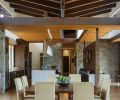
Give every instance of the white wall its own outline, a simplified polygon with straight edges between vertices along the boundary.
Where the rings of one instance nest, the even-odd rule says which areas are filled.
[[[40,69],[40,53],[44,52],[43,51],[43,43],[29,43],[29,51],[32,52],[32,68],[33,70],[37,70]]]

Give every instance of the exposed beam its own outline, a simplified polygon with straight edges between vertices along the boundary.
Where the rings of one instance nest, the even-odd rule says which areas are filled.
[[[15,9],[23,10],[29,12],[35,13],[40,15],[43,16],[44,16],[44,11],[43,11],[36,9],[30,8],[22,5],[10,4],[10,8],[11,7]],[[57,15],[50,13],[49,15],[53,17],[59,17],[59,15]]]
[[[102,10],[94,12],[89,13],[82,15],[79,16],[81,17],[89,17],[98,15],[106,13],[111,12],[111,9],[105,9],[107,10]]]
[[[76,18],[78,17],[74,18],[76,17],[72,18],[73,17],[67,18],[68,17],[64,18],[42,18],[44,17],[40,18],[27,18],[29,17],[25,18],[20,18],[22,17],[18,18],[9,18],[3,17],[5,18],[0,18],[0,23],[4,25],[32,25],[47,26],[52,26],[56,27],[60,25],[60,27],[64,26],[65,25],[69,25],[67,26],[72,25],[115,25],[119,26],[120,24],[120,20],[119,16],[118,18],[98,18],[94,17],[90,18],[92,17],[86,17],[88,18],[84,17],[82,17]],[[110,11],[110,10],[102,12],[101,13],[105,13],[106,12],[106,13]],[[98,12],[99,14],[100,14],[100,12]]]
[[[18,9],[14,9],[15,12],[28,15],[36,17],[43,17],[43,16],[38,14],[27,11]]]
[[[66,4],[66,9],[68,9],[71,8],[69,9],[74,8],[80,6],[91,4],[103,1],[104,0],[78,0],[78,1]]]
[[[110,1],[106,2],[107,1],[101,1],[103,2],[98,2],[94,4],[92,4],[81,6],[71,9],[66,9],[65,12],[67,14],[69,14],[73,12],[79,11],[83,11],[96,8],[99,7],[100,7],[113,4],[116,3],[114,1]]]
[[[93,9],[89,9],[85,11],[81,11],[72,13],[68,15],[65,15],[71,17],[84,15],[85,14],[92,13],[98,11],[96,12],[103,10],[110,9],[116,6],[116,4],[113,4],[105,6],[101,7],[98,7]]]
[[[57,3],[46,0],[25,0],[26,2],[36,3],[37,4],[42,5],[53,8],[60,9],[60,5]],[[24,1],[24,0],[20,0],[20,1]]]
[[[24,1],[14,0],[4,0],[7,1],[13,4],[19,5],[23,5],[28,7],[35,8],[41,10],[46,11],[57,14],[60,14],[60,10],[59,10],[52,8],[40,5],[28,2]]]
[[[88,6],[93,4],[96,5],[96,3],[99,3],[104,2],[106,5],[107,1],[108,3],[111,2],[118,2],[120,0],[80,0],[82,1],[77,1],[72,3],[66,4],[66,10],[71,9],[78,7],[80,7],[88,5]],[[93,6],[91,6],[91,7],[92,7]]]
[[[61,8],[61,17],[65,17],[65,0],[61,0],[60,6]]]

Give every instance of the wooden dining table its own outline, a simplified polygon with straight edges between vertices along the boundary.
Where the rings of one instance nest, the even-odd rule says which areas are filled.
[[[61,86],[56,83],[55,88],[55,94],[58,96],[58,100],[60,100],[60,93],[67,93],[69,97],[69,99],[72,97],[73,93],[73,84],[71,83],[67,86]],[[35,93],[35,86],[34,85],[30,87],[28,87],[24,90],[26,90],[26,94],[30,94],[34,95]],[[98,94],[98,91],[96,86],[94,86],[94,93],[97,94]]]
[[[56,83],[55,88],[55,93],[58,97],[58,100],[60,99],[60,93],[67,93],[70,99],[71,95],[73,95],[73,84],[71,82],[69,85],[65,86],[61,86]],[[35,93],[35,86],[34,85],[29,87],[28,87],[25,89],[26,91],[27,96],[29,94],[30,94],[34,95]]]

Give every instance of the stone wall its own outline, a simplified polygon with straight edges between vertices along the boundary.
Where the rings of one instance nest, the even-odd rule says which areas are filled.
[[[84,46],[83,43],[78,42],[76,45],[76,65],[77,73],[79,73],[79,69],[82,68],[83,68],[83,50]]]
[[[3,93],[5,92],[5,32],[2,30],[0,30],[0,92]]]
[[[117,76],[118,72],[119,57],[120,52],[119,48],[119,44],[118,43],[104,42],[100,42],[99,47],[99,57],[100,71],[102,73],[106,73],[110,74],[110,75],[112,79],[112,81],[116,81]]]
[[[52,50],[53,54],[53,56],[45,56],[44,59],[43,64],[44,62],[43,67],[43,69],[51,69],[51,64],[55,64],[56,65],[60,68],[61,68],[61,60],[62,54],[61,50],[62,46],[60,43],[56,43],[58,44],[51,45]]]

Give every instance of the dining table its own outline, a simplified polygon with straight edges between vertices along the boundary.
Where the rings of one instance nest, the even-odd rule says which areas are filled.
[[[55,93],[57,97],[58,95],[58,100],[60,100],[60,93],[67,93],[70,99],[73,94],[73,84],[71,83],[68,85],[62,86],[56,83],[55,86]],[[25,91],[27,95],[29,94],[34,95],[35,93],[35,86],[33,85],[29,87],[27,87],[26,86]]]
[[[60,94],[63,93],[67,93],[69,98],[69,100],[70,100],[71,97],[72,99],[73,93],[73,83],[71,83],[68,85],[62,86],[56,83],[55,86],[55,94],[58,98],[58,100],[60,100]],[[31,86],[26,88],[25,91],[26,89],[26,94],[28,95],[29,94],[34,95],[35,93],[35,86],[33,85]],[[96,86],[94,86],[94,93],[95,95],[99,93],[99,92]]]

